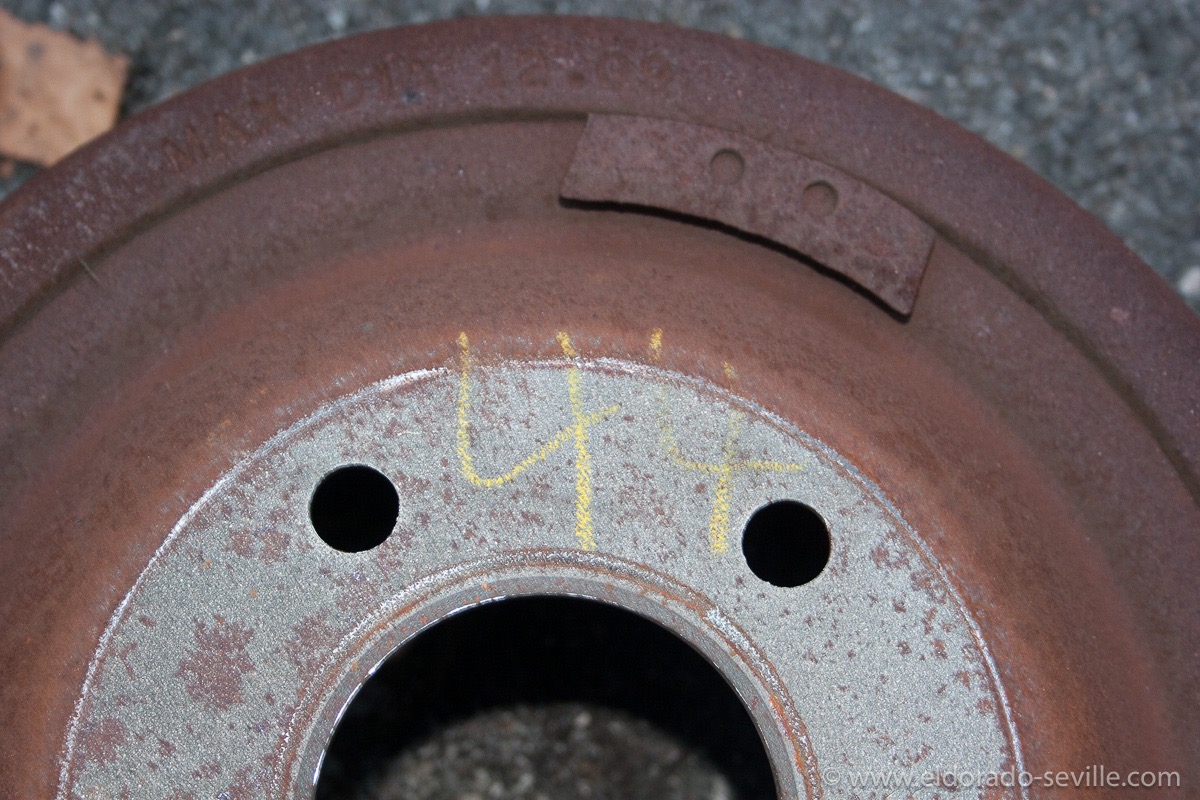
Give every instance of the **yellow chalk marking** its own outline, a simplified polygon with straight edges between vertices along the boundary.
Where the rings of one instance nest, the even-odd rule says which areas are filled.
[[[565,355],[570,358],[577,358],[578,354],[573,347],[568,334],[564,332],[559,332],[556,336],[557,340]]]
[[[567,387],[573,422],[504,473],[494,477],[481,477],[474,464],[470,427],[472,362],[468,336],[464,331],[458,338],[460,357],[460,378],[457,402],[456,448],[464,478],[474,486],[492,488],[507,484],[534,465],[546,460],[549,455],[569,441],[574,440],[576,455],[576,536],[582,549],[592,550],[596,548],[591,508],[593,496],[591,458],[587,445],[589,427],[615,414],[619,406],[613,405],[599,411],[585,413],[583,409],[582,376],[577,366],[570,366],[567,371]],[[579,358],[567,334],[560,332],[557,338],[564,354],[569,358]]]
[[[663,330],[660,328],[652,331],[650,342],[650,348],[651,356],[654,361],[658,361],[661,355]]]
[[[731,526],[731,507],[734,475],[744,472],[796,473],[803,470],[803,465],[794,463],[762,460],[738,459],[736,445],[745,417],[741,411],[731,411],[727,422],[720,463],[712,464],[687,458],[679,446],[670,417],[665,383],[659,387],[660,429],[663,445],[675,464],[689,471],[716,476],[709,530],[710,552],[723,553],[728,551]],[[661,356],[662,330],[658,328],[651,333],[650,350],[652,359],[657,362]],[[724,363],[725,376],[731,381],[736,378],[736,372],[730,364]]]
[[[573,429],[576,453],[576,536],[583,550],[595,550],[595,545],[591,508],[593,495],[592,482],[591,457],[587,447],[587,416],[583,413],[581,377],[578,367],[569,367],[567,373],[568,395],[574,422]],[[560,332],[557,337],[564,354],[570,358],[578,357],[566,332]],[[613,406],[610,413],[615,413],[617,407]]]
[[[721,469],[716,484],[709,529],[710,535],[710,550],[715,553],[721,553],[728,550],[728,535],[731,527],[730,514],[732,487],[732,464],[734,460],[736,443],[743,415],[735,411],[730,414],[723,443]]]

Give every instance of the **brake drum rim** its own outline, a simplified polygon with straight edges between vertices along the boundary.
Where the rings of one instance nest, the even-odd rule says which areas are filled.
[[[698,31],[644,23],[595,19],[513,17],[458,20],[358,35],[296,51],[207,82],[142,113],[33,178],[0,206],[0,220],[7,225],[0,249],[9,288],[0,299],[0,336],[6,336],[66,281],[85,279],[79,261],[108,252],[141,226],[190,204],[227,182],[347,141],[415,127],[493,118],[496,113],[527,117],[535,88],[491,85],[491,74],[455,75],[459,82],[437,85],[444,108],[392,107],[364,94],[349,114],[331,114],[329,91],[318,75],[357,74],[361,81],[375,54],[393,58],[390,36],[405,35],[425,75],[444,37],[479,59],[482,51],[508,56],[526,33],[576,25],[574,32],[601,31],[601,41],[619,51],[622,37],[640,30],[665,52],[655,33],[671,29],[669,54],[682,60],[728,62],[722,77],[741,80],[734,105],[694,84],[664,108],[628,90],[573,102],[553,92],[533,115],[572,116],[607,110],[689,120],[781,143],[840,169],[896,198],[1003,280],[1081,349],[1148,426],[1193,494],[1200,498],[1200,424],[1177,399],[1200,395],[1200,379],[1194,371],[1167,368],[1199,358],[1195,317],[1164,281],[1141,263],[1115,235],[1044,180],[978,137],[903,98],[845,72],[794,55]],[[265,123],[258,136],[229,135],[194,161],[173,162],[163,144],[218,132],[217,114],[251,100],[267,109],[256,112]],[[809,72],[816,90],[803,99],[812,112],[799,117],[762,90],[764,84],[796,87],[796,72]],[[1113,327],[1112,315],[1131,295],[1154,309],[1154,326]],[[1088,242],[1090,272],[1066,269],[1079,242]],[[1057,224],[1026,230],[1015,209]],[[54,211],[81,222],[53,228]],[[783,138],[784,125],[810,133]],[[941,168],[931,173],[922,168],[930,160]],[[82,221],[99,208],[96,222]],[[297,113],[280,108],[296,102]],[[847,138],[863,144],[846,148]]]
[[[35,198],[24,201],[27,207],[34,205],[36,197],[35,192],[40,192],[44,198],[54,194],[56,189],[66,189],[71,179],[68,170],[50,173],[25,192],[21,193],[5,206],[4,213],[11,213],[14,208],[19,210],[23,207],[18,201],[24,198]],[[103,161],[105,157],[111,157],[114,152],[119,153],[124,144],[122,137],[134,138],[129,134],[129,129],[137,125],[136,120],[122,131],[73,158],[70,163],[75,170],[82,170],[90,162]],[[1156,286],[1152,284],[1154,279],[1143,271],[1138,271],[1131,268],[1137,265],[1130,259],[1130,271],[1127,277],[1128,282],[1136,286],[1140,283],[1145,284],[1146,295],[1154,296]],[[186,98],[182,98],[173,105],[173,110],[187,110],[187,104],[201,105],[205,99],[201,94]],[[285,60],[265,66],[258,75],[267,75],[273,71],[283,71],[286,66]],[[1082,228],[1091,228],[1090,233],[1098,233],[1098,227],[1092,220],[1079,220]],[[1068,315],[1066,324],[1061,318],[1056,322],[1060,326],[1064,324],[1076,331],[1087,329],[1085,324],[1074,326],[1070,323]],[[892,99],[889,110],[896,113],[904,113],[902,105]],[[1178,331],[1181,338],[1188,338],[1188,326],[1181,326]],[[1168,330],[1179,320],[1170,318],[1166,324]],[[235,81],[231,77],[222,85],[228,89]],[[1096,352],[1102,347],[1098,344],[1086,349]],[[209,87],[202,91],[217,93],[217,88]],[[102,231],[96,235],[96,240],[104,240],[104,235]],[[30,297],[37,292],[32,288],[25,296]],[[1000,261],[996,259],[987,259],[993,266]],[[326,146],[333,147],[337,143],[327,140]],[[1119,372],[1119,370],[1106,370],[1112,380],[1112,372]],[[1111,238],[1109,234],[1104,233],[1100,236]],[[121,223],[112,223],[117,227],[122,227]],[[1170,311],[1171,305],[1168,301],[1166,305]],[[1154,346],[1144,343],[1149,349]],[[86,249],[82,251],[87,253],[91,251]],[[244,80],[244,76],[237,79]]]

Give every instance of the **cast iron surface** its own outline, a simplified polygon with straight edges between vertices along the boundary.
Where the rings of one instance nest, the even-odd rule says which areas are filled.
[[[224,0],[198,4],[180,0],[128,0],[115,6],[106,0],[8,0],[6,8],[29,22],[43,22],[129,55],[134,63],[122,114],[137,112],[208,79],[285,52],[347,34],[466,16],[544,13],[618,17],[683,25],[776,47],[850,71],[929,108],[975,132],[1043,176],[1100,219],[1200,311],[1200,219],[1193,213],[1200,199],[1200,104],[1192,87],[1200,83],[1200,9],[1190,0],[1109,0],[1103,3],[1048,3],[1019,0],[928,0],[919,4],[885,0],[687,0],[358,0],[259,0],[253,4]],[[0,195],[12,191],[30,172],[20,166],[11,180],[0,179]]]
[[[0,789],[14,797],[55,795],[70,726],[101,635],[167,535],[220,478],[282,431],[337,401],[400,374],[457,367],[466,330],[489,364],[521,364],[563,357],[563,331],[587,357],[646,365],[723,387],[735,365],[738,394],[839,454],[880,491],[929,548],[989,647],[1030,769],[1075,769],[1091,764],[1183,771],[1184,786],[1195,786],[1200,721],[1196,669],[1200,437],[1200,333],[1191,312],[1111,235],[1052,188],[973,136],[863,81],[795,57],[697,33],[592,20],[485,20],[378,33],[301,52],[217,81],[147,113],[33,181],[0,208],[0,368],[3,531],[0,594],[4,609]],[[640,207],[563,204],[560,193],[591,115],[623,115],[729,132],[729,143],[755,142],[746,175],[780,153],[790,164],[816,162],[902,207],[935,233],[909,315],[888,312],[863,288],[814,267],[801,241],[765,241],[694,223],[694,196],[634,198]],[[90,761],[103,767],[126,742],[100,733]],[[658,329],[677,345],[653,359],[646,336]],[[717,218],[760,238],[774,231]],[[844,230],[846,248],[860,245],[859,231]]]

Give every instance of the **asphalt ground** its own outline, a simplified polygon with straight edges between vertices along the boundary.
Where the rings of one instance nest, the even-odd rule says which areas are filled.
[[[4,0],[3,7],[22,18],[93,38],[132,57],[132,71],[121,114],[124,118],[211,77],[306,45],[371,29],[477,14],[571,13],[651,20],[689,26],[779,47],[856,73],[953,119],[1019,159],[1096,215],[1200,311],[1200,7],[1194,0],[1131,0],[1124,2],[908,2],[749,0],[435,0],[431,2],[345,2],[341,0],[301,0],[117,2]],[[556,697],[552,703],[503,698],[428,724],[357,786],[339,785],[339,797],[476,800],[514,798],[622,797],[748,799],[757,793],[735,765],[717,763],[699,746],[632,708],[615,707],[592,698]],[[0,188],[6,195],[33,171],[22,166]]]

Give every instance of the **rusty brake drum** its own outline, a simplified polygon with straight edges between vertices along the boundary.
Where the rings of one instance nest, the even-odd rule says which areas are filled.
[[[318,46],[216,80],[139,116],[33,181],[0,207],[0,375],[2,686],[0,793],[7,797],[307,798],[339,713],[376,665],[416,634],[459,610],[518,595],[576,595],[628,609],[676,633],[719,669],[755,719],[782,798],[851,796],[848,774],[896,768],[1181,770],[1184,789],[1200,785],[1200,607],[1194,581],[1200,570],[1200,326],[1181,301],[1110,233],[1049,185],[971,134],[862,80],[794,56],[696,32],[595,19],[481,19],[387,31]],[[1012,786],[986,796],[1028,796],[1039,788]]]

